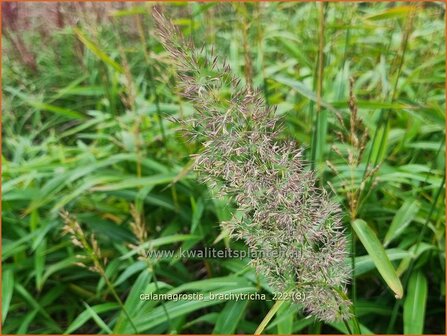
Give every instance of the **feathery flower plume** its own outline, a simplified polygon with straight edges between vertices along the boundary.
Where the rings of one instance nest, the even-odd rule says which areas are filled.
[[[341,223],[339,206],[333,202],[325,191],[316,186],[314,173],[303,163],[302,152],[293,142],[282,143],[277,140],[280,129],[274,109],[267,106],[260,92],[251,88],[233,75],[225,60],[221,64],[215,53],[195,48],[191,41],[186,41],[174,25],[156,9],[153,13],[159,38],[175,64],[178,75],[178,81],[182,94],[193,103],[197,114],[184,125],[189,134],[203,143],[203,150],[195,156],[194,168],[207,183],[220,194],[230,197],[237,204],[237,209],[231,221],[222,224],[234,239],[243,239],[251,250],[267,257],[255,257],[251,262],[259,274],[264,275],[274,291],[286,293],[292,298],[303,298],[296,303],[303,305],[307,313],[327,322],[351,318],[351,304],[346,295],[346,286],[350,278],[350,270],[346,262],[347,254],[346,241]],[[269,258],[267,252],[277,252],[278,258]]]
[[[79,260],[76,265],[87,268],[91,271],[98,273],[104,280],[110,291],[120,306],[123,312],[136,334],[138,331],[123,303],[106,273],[104,266],[107,262],[106,258],[103,257],[98,243],[93,234],[87,235],[83,230],[79,222],[66,211],[62,209],[60,215],[65,225],[62,230],[64,235],[68,234],[71,238],[73,245],[83,249],[87,255],[78,255],[77,258]],[[93,265],[89,267],[86,265],[90,261]],[[120,323],[122,317],[120,317],[117,323]]]
[[[99,245],[93,234],[87,236],[82,229],[79,223],[75,218],[71,217],[68,212],[63,210],[60,214],[65,224],[63,228],[63,234],[69,234],[73,245],[82,249],[88,254],[86,255],[77,255],[78,262],[76,262],[76,265],[87,268],[91,271],[98,273],[102,276],[105,274],[103,266],[107,261],[102,255]],[[93,264],[90,266],[86,266],[89,261]]]

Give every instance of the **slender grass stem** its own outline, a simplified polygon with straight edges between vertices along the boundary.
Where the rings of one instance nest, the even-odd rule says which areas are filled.
[[[154,285],[157,292],[159,292],[158,280],[156,274],[155,268],[155,264],[150,264],[149,262],[151,269],[152,267],[152,275],[154,279]],[[169,313],[164,302],[162,301],[161,300],[161,305],[165,314],[167,320],[168,326],[168,331],[171,327],[171,321]]]
[[[92,248],[91,248],[84,235],[79,237],[86,250],[97,269],[99,273],[103,278],[107,286],[115,299],[119,305],[122,311],[128,320],[133,329],[136,334],[138,331],[130,316],[121,299],[117,293],[113,285],[105,272],[104,267],[101,261]],[[120,322],[118,320],[117,324],[118,326]]]
[[[346,327],[349,334],[352,335],[353,335],[353,333],[347,321],[345,320],[343,320],[343,322],[345,326]]]
[[[352,277],[352,299],[354,314],[355,316],[355,310],[357,299],[357,285],[355,277],[355,267],[356,247],[356,237],[355,232],[352,228],[352,225],[351,227],[351,257]]]
[[[268,106],[270,105],[269,100],[269,90],[266,72],[265,55],[265,49],[264,38],[265,32],[262,24],[263,20],[262,21],[263,15],[263,9],[261,5],[263,3],[256,3],[256,14],[258,18],[255,22],[258,22],[257,29],[258,34],[257,35],[258,54],[260,58],[260,72],[262,75],[262,88],[266,104]]]
[[[247,4],[242,2],[241,4],[237,4],[239,11],[242,15],[241,29],[242,33],[242,39],[244,59],[244,69],[245,79],[248,87],[253,88],[253,77],[252,62],[250,52],[250,47],[248,31],[249,29],[249,24],[247,19],[248,15]]]
[[[325,30],[325,3],[319,3],[318,34],[318,50],[316,74],[316,81],[314,82],[317,96],[312,138],[311,159],[311,168],[315,170],[316,162],[321,160],[321,147],[322,149],[321,139],[324,135],[322,134],[324,130],[320,125],[322,116],[321,103],[323,92],[324,59],[324,48],[325,42],[324,38]]]
[[[156,89],[156,82],[154,79],[155,75],[154,77],[153,65],[148,63],[149,85],[152,81],[152,85],[150,85],[150,92],[153,96],[156,110],[156,113],[159,125],[161,135],[163,143],[166,143],[166,134],[165,129],[163,123],[162,115],[160,107],[160,98],[158,93]],[[148,42],[145,46],[145,54],[150,54],[151,50],[149,49],[150,41],[148,41]],[[146,61],[147,61],[151,58],[147,58]]]
[[[398,84],[402,70],[406,53],[407,52],[408,40],[411,33],[415,11],[417,4],[412,6],[412,10],[406,24],[400,47],[400,52],[396,56],[396,62],[398,63],[390,98],[390,103],[393,103],[397,97],[397,92]],[[387,133],[384,131],[386,130],[390,115],[390,110],[386,110],[386,116],[384,110],[381,110],[379,120],[374,135],[370,151],[363,175],[365,177],[367,173],[375,143],[376,143],[380,128],[384,130],[382,133],[379,147],[381,151],[385,150],[384,146],[386,139]],[[373,182],[373,176],[370,176],[364,190],[370,190]],[[377,165],[380,157],[382,156],[378,152],[374,160],[373,168]]]
[[[261,335],[264,330],[276,313],[284,303],[286,301],[282,300],[279,300],[275,302],[275,303],[267,314],[259,325],[254,334],[255,335]]]
[[[117,293],[113,285],[110,281],[108,277],[105,273],[104,270],[101,275],[102,275],[108,287],[115,299],[118,303],[120,306],[122,311],[126,317],[135,333],[138,333],[138,330],[124,305],[124,304]],[[117,325],[119,325],[119,321],[118,320]]]

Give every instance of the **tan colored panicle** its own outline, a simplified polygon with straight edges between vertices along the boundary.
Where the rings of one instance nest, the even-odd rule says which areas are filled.
[[[254,254],[251,262],[259,274],[264,276],[274,291],[287,292],[289,297],[303,306],[307,313],[327,322],[350,318],[351,304],[345,294],[351,271],[346,260],[348,255],[339,206],[331,200],[326,191],[317,187],[314,173],[304,164],[300,149],[292,142],[284,143],[277,140],[279,124],[273,108],[267,106],[261,93],[234,76],[225,60],[221,63],[213,50],[196,49],[191,41],[186,42],[178,30],[157,9],[153,14],[160,40],[170,56],[178,74],[178,84],[185,98],[193,104],[197,113],[192,119],[184,122],[185,127],[192,137],[202,142],[203,150],[195,156],[195,169],[201,178],[220,194],[229,197],[236,203],[237,209],[229,222],[222,224],[234,239],[243,239]]]

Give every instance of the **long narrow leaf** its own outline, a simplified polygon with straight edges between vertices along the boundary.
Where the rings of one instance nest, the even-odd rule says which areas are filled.
[[[389,229],[384,239],[384,246],[387,246],[394,239],[401,234],[410,223],[419,211],[419,203],[414,200],[406,200],[402,206],[396,213],[391,224]]]
[[[404,334],[423,334],[426,304],[428,288],[427,281],[423,273],[419,271],[412,274],[409,280],[406,298],[404,304]]]
[[[102,50],[92,41],[79,29],[75,27],[73,29],[80,41],[94,54],[101,60],[108,65],[109,65],[117,71],[121,73],[125,72],[124,71],[122,67],[117,63],[113,60]]]
[[[10,303],[12,298],[14,287],[14,274],[12,270],[5,270],[2,275],[2,324],[5,321],[9,310]]]
[[[385,251],[383,246],[375,234],[365,221],[358,219],[352,223],[352,226],[360,240],[376,266],[377,269],[389,287],[395,294],[396,298],[403,298],[403,288],[399,278],[397,275],[395,270]]]

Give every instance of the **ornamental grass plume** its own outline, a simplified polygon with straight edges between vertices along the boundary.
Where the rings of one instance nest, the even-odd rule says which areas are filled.
[[[62,230],[63,234],[69,236],[73,245],[79,248],[85,252],[85,255],[76,255],[78,261],[74,264],[78,266],[87,268],[91,271],[99,274],[104,280],[110,291],[121,308],[124,315],[120,316],[117,321],[117,325],[121,324],[124,316],[125,316],[132,327],[134,332],[138,334],[138,331],[123,303],[106,273],[105,266],[108,260],[102,255],[100,247],[96,239],[93,234],[88,235],[82,228],[79,222],[65,210],[62,210],[60,215],[65,225]],[[91,263],[91,267],[87,265]]]
[[[195,155],[194,166],[200,177],[221,195],[227,196],[236,203],[237,208],[232,219],[221,226],[234,238],[244,240],[254,256],[251,261],[258,274],[264,275],[274,292],[287,293],[289,298],[303,298],[296,303],[303,305],[307,313],[327,322],[345,320],[351,317],[351,304],[346,295],[346,286],[350,278],[350,269],[346,261],[347,255],[346,239],[342,225],[339,206],[331,200],[325,190],[317,187],[315,175],[303,161],[302,152],[294,142],[279,142],[278,137],[280,129],[274,109],[266,105],[261,93],[234,76],[226,62],[220,63],[214,52],[195,48],[191,41],[186,41],[174,25],[155,8],[153,14],[157,27],[157,34],[175,65],[178,75],[178,84],[184,97],[191,101],[197,112],[190,120],[184,121],[185,128],[190,135],[203,143],[203,150]]]
[[[89,236],[84,232],[79,223],[79,222],[66,211],[62,209],[60,215],[65,224],[62,230],[64,235],[69,235],[73,245],[85,251],[87,255],[77,255],[75,259],[79,260],[75,263],[78,266],[86,268],[103,276],[105,273],[104,266],[107,262],[106,258],[103,257],[98,243],[93,233]],[[88,264],[92,264],[89,267]]]

